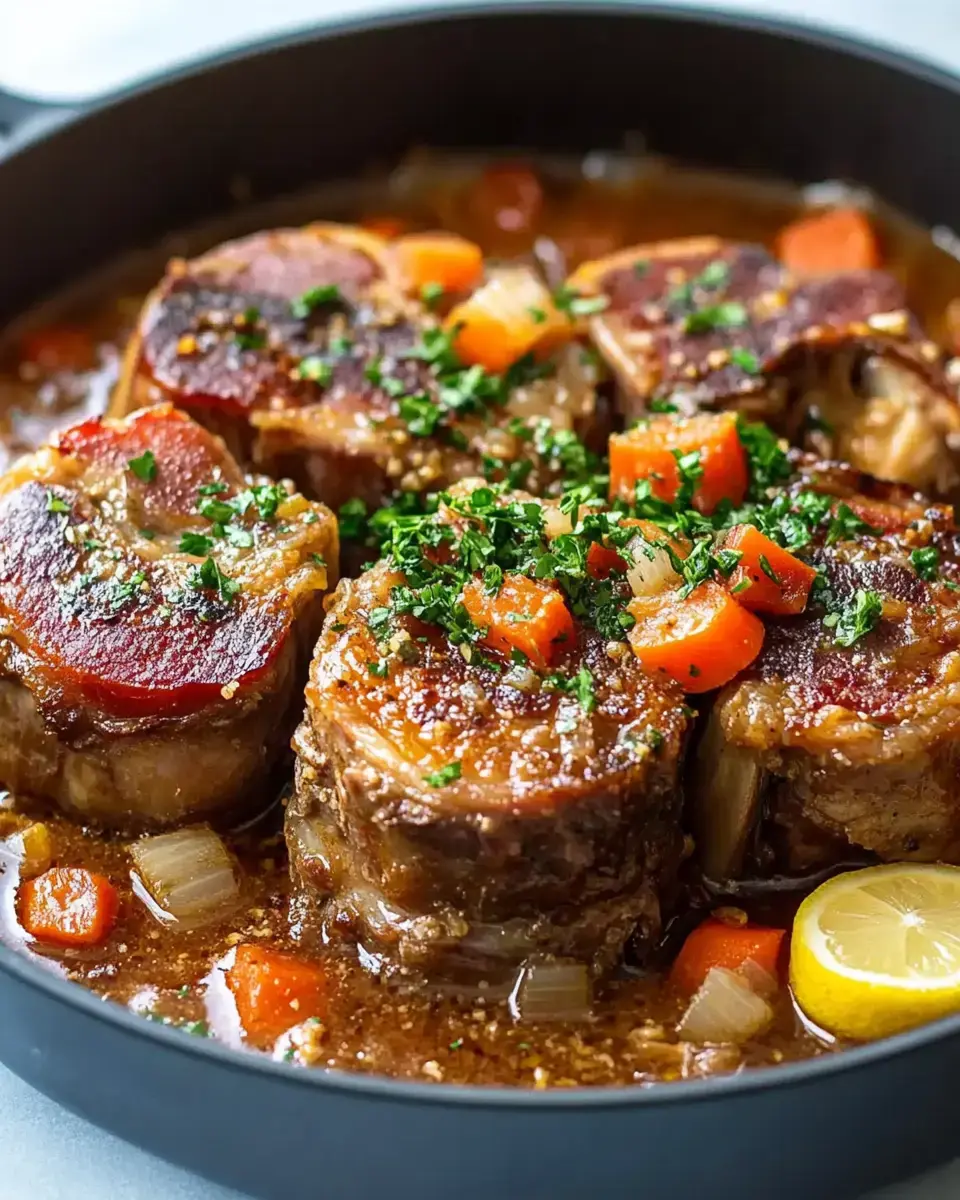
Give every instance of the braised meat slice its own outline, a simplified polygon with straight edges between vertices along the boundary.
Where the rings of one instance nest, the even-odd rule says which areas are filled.
[[[459,360],[442,317],[458,294],[427,304],[409,284],[399,253],[379,237],[352,227],[323,224],[265,232],[226,244],[193,261],[175,260],[144,306],[112,408],[119,415],[158,398],[170,399],[225,438],[238,457],[273,475],[291,476],[303,490],[336,507],[351,499],[375,507],[398,491],[417,493],[434,490],[481,471],[502,479],[514,464],[535,491],[557,470],[554,440],[545,445],[542,429],[569,441],[570,434],[602,444],[607,428],[598,428],[597,365],[577,348],[559,349],[547,363],[528,357],[498,374]],[[511,268],[535,299],[550,296],[527,269]]]
[[[679,762],[690,718],[679,686],[647,676],[626,644],[579,617],[558,584],[504,572],[492,559],[535,541],[548,553],[549,529],[564,515],[523,495],[501,495],[467,484],[436,517],[396,530],[392,554],[355,581],[344,581],[335,596],[312,664],[306,714],[295,741],[298,759],[295,797],[287,810],[286,834],[295,880],[330,935],[351,936],[385,966],[454,974],[473,971],[492,981],[533,955],[558,955],[602,968],[617,961],[631,937],[642,952],[660,930],[660,894],[669,887],[681,857]],[[421,564],[464,562],[496,545],[484,574],[465,569],[465,583]]]
[[[794,512],[819,515],[814,541],[797,553],[817,566],[822,578],[803,614],[768,621],[763,650],[748,669],[718,695],[694,763],[692,785],[696,837],[706,874],[717,879],[773,870],[805,870],[868,855],[884,860],[960,861],[960,547],[950,507],[934,505],[904,488],[878,483],[850,468],[806,461],[787,490]]]
[[[261,792],[295,725],[309,654],[322,617],[322,594],[336,578],[338,555],[337,523],[327,509],[263,478],[244,476],[219,439],[168,406],[157,406],[122,421],[90,420],[69,429],[35,454],[22,460],[0,480],[0,781],[5,787],[47,797],[84,818],[122,828],[169,824],[236,808]]]
[[[632,248],[582,266],[570,279],[570,288],[605,306],[589,319],[592,337],[618,377],[623,410],[630,420],[665,406],[684,412],[730,408],[769,423],[781,436],[820,455],[849,462],[876,476],[946,495],[960,485],[960,406],[957,402],[957,372],[908,311],[902,287],[891,275],[871,270],[797,279],[761,247],[699,237]]]

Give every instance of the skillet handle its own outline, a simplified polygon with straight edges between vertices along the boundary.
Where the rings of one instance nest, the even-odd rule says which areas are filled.
[[[0,87],[0,159],[44,132],[76,115],[79,107],[67,104],[43,101],[10,92]]]

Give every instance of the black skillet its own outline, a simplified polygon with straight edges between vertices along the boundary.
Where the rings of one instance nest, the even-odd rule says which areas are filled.
[[[230,205],[228,181],[245,174],[260,197],[398,158],[412,144],[462,147],[517,146],[576,151],[618,144],[627,130],[642,130],[654,150],[704,165],[769,172],[798,180],[854,178],[929,225],[956,223],[960,208],[960,82],[902,57],[777,23],[635,6],[588,3],[407,16],[340,24],[171,75],[74,113],[0,96],[0,305],[4,318],[96,265]],[[151,1151],[258,1196],[417,1200],[552,1200],[629,1197],[833,1197],[853,1195],[960,1153],[955,1100],[960,1069],[960,1017],[840,1055],[754,1074],[645,1089],[542,1093],[469,1089],[299,1071],[159,1027],[113,1006],[4,950],[0,952],[0,1059],[26,1080],[69,1108]]]

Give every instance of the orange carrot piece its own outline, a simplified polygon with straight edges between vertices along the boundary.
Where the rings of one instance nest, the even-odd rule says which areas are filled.
[[[481,279],[483,272],[483,253],[478,245],[454,234],[438,232],[405,235],[394,242],[392,249],[407,287],[414,292],[431,285],[439,286],[446,292],[463,292],[475,286]]]
[[[610,497],[632,500],[637,481],[649,479],[654,497],[671,503],[676,499],[681,483],[677,456],[698,452],[702,471],[693,492],[693,504],[701,513],[710,514],[725,499],[737,505],[743,501],[749,484],[747,459],[739,437],[735,413],[704,414],[680,420],[667,416],[659,416],[622,434],[614,434],[610,440]]]
[[[108,878],[81,868],[52,868],[21,885],[18,896],[20,921],[25,931],[39,940],[67,947],[99,944],[108,936],[115,924],[119,906],[118,892]]]
[[[703,983],[709,971],[715,967],[738,971],[748,960],[752,961],[774,978],[778,977],[779,958],[785,930],[753,925],[735,926],[710,917],[688,935],[671,969],[670,981],[681,992],[692,995]]]
[[[545,353],[573,337],[576,331],[573,323],[557,310],[547,289],[531,272],[523,267],[501,270],[449,313],[445,326],[454,338],[455,348],[460,358],[469,365],[479,365],[494,373],[505,371],[512,363],[531,352]]]
[[[586,564],[588,573],[594,578],[602,580],[607,578],[614,571],[624,572],[627,568],[627,563],[617,551],[598,542],[594,542],[589,545]]]
[[[869,217],[860,210],[853,208],[838,208],[801,217],[781,230],[777,242],[777,255],[789,269],[803,275],[855,270],[875,269],[881,265],[881,257],[876,235]]]
[[[762,647],[764,632],[763,621],[737,603],[721,585],[709,580],[698,585],[689,596],[682,598],[675,592],[664,595],[637,597],[630,602],[628,611],[635,621],[628,638],[638,659],[649,672],[666,675],[681,684],[687,693],[707,692],[725,684],[754,660]]]
[[[404,234],[410,229],[410,222],[403,217],[388,215],[372,215],[361,220],[360,224],[361,228],[386,240],[391,240]]]
[[[559,591],[545,583],[518,575],[506,575],[498,594],[490,595],[479,581],[473,580],[464,588],[463,603],[473,623],[488,630],[482,640],[490,647],[508,653],[514,649],[522,652],[535,667],[544,668],[550,665],[558,649],[573,642],[575,632],[573,619]]]
[[[234,964],[226,972],[227,983],[233,994],[244,1033],[248,1038],[260,1042],[273,1041],[293,1026],[311,1017],[324,1018],[328,1005],[329,981],[322,966],[260,945],[247,943],[237,946]]]
[[[523,233],[532,230],[541,215],[544,202],[543,189],[535,172],[523,163],[509,163],[492,164],[471,187],[468,203],[471,215],[485,227],[498,229],[508,233]]]
[[[94,343],[84,331],[67,327],[50,327],[28,333],[22,339],[19,348],[19,355],[22,360],[36,365],[39,369],[46,372],[65,371],[79,372],[91,369],[95,364]]]
[[[727,580],[727,587],[739,603],[752,611],[781,615],[797,614],[804,610],[817,570],[782,548],[750,524],[735,526],[724,541],[724,548],[739,551],[742,556],[737,566]]]

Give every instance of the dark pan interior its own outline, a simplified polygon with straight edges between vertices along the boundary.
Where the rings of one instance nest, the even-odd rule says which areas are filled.
[[[41,293],[114,255],[230,205],[229,183],[239,175],[251,180],[254,196],[265,197],[317,180],[349,175],[376,161],[393,161],[413,144],[476,147],[513,144],[565,151],[619,145],[627,132],[640,132],[652,150],[706,165],[769,172],[798,180],[853,177],[926,223],[950,223],[957,209],[960,146],[952,135],[960,107],[955,85],[934,71],[908,76],[885,56],[852,56],[830,41],[800,40],[763,25],[654,11],[640,22],[628,6],[595,5],[587,12],[561,6],[547,17],[545,10],[398,22],[387,34],[377,23],[327,41],[280,44],[101,105],[93,114],[21,154],[6,167],[0,197],[0,259],[4,264],[0,316],[8,316]]]
[[[230,205],[230,180],[245,175],[258,198],[397,158],[413,143],[470,147],[517,145],[569,151],[619,145],[627,132],[642,132],[652,150],[707,165],[761,171],[799,179],[855,178],[925,222],[950,224],[960,206],[960,95],[956,81],[934,71],[771,24],[593,4],[379,23],[282,44],[176,76],[106,102],[0,164],[0,317],[8,316],[79,273]],[[883,1046],[769,1075],[624,1094],[454,1096],[414,1085],[301,1076],[237,1057],[108,1009],[0,953],[0,1058],[45,1092],[133,1141],[258,1196],[482,1200],[486,1197],[732,1196],[849,1196],[957,1153],[953,1101],[960,1049],[956,1019]]]

